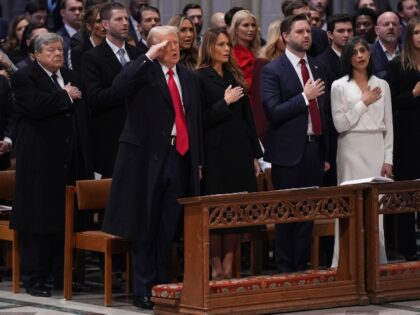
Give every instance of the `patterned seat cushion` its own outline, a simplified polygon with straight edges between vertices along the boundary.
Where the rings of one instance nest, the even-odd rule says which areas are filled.
[[[407,275],[420,275],[420,261],[409,261],[411,262],[391,263],[380,265],[380,275],[383,276]]]
[[[238,292],[244,292],[250,290],[258,290],[284,287],[288,287],[319,284],[327,282],[332,282],[336,280],[336,269],[329,269],[325,270],[309,270],[298,273],[291,273],[278,275],[256,276],[226,280],[210,281],[210,292],[213,294],[222,294]],[[183,285],[182,283],[176,283],[172,284],[167,284],[157,285],[152,288],[152,296],[156,297],[172,299],[180,299]]]

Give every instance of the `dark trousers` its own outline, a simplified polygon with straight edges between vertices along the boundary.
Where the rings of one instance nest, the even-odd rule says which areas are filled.
[[[276,224],[275,229],[275,253],[278,273],[294,272],[306,269],[310,254],[311,241],[313,222],[297,222],[299,223]],[[299,188],[301,187],[320,186],[323,178],[323,163],[324,163],[322,146],[320,140],[307,143],[302,160],[296,165],[292,167],[288,167],[272,165],[272,181],[275,189]]]
[[[143,241],[133,240],[133,292],[135,296],[150,296],[153,285],[171,282],[171,261],[172,245],[177,234],[179,222],[182,216],[182,207],[177,201],[178,198],[185,197],[189,175],[190,158],[188,153],[184,156],[179,155],[174,146],[170,146],[155,187],[152,202],[153,211],[151,221],[152,228],[149,229],[152,233],[141,238]]]
[[[49,276],[53,277],[54,283],[60,285],[63,281],[64,251],[64,233],[44,234],[24,232],[20,232],[21,273],[21,279],[25,287],[30,287],[37,283],[44,284],[48,280]]]

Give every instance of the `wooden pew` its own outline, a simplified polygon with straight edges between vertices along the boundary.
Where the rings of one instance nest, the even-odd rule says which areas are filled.
[[[379,184],[368,184],[364,195],[366,242],[366,252],[365,256],[366,260],[365,266],[366,270],[366,288],[369,298],[372,303],[382,303],[390,301],[394,301],[420,298],[420,261],[385,264],[380,264],[379,257],[379,238],[378,236],[379,224],[378,214],[395,214],[420,211],[420,181],[404,181],[395,183]]]
[[[179,201],[185,206],[184,219],[184,238],[185,254],[184,282],[180,284],[158,285],[152,289],[152,299],[156,304],[154,310],[155,314],[261,314],[319,308],[364,304],[368,303],[364,281],[364,233],[362,223],[362,207],[363,203],[361,185],[344,187],[304,189],[238,194],[208,196],[184,199]],[[209,281],[209,230],[236,227],[246,227],[264,224],[277,224],[335,218],[340,219],[340,255],[338,269],[308,271],[300,273],[242,278],[229,281]]]

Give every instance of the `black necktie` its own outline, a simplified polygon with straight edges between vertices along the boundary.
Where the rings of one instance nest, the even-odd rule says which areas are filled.
[[[53,73],[51,76],[51,77],[53,80],[54,84],[57,88],[58,89],[62,89],[62,88],[58,81],[58,77],[56,73]]]

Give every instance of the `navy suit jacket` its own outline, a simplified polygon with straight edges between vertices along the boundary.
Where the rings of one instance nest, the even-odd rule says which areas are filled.
[[[390,61],[388,60],[386,55],[382,48],[381,44],[377,40],[371,47],[371,56],[373,64],[373,73],[378,77],[382,79],[385,79],[390,63]]]
[[[297,165],[302,159],[307,141],[308,118],[309,112],[303,96],[303,86],[290,61],[285,54],[264,67],[262,71],[262,89],[263,105],[269,124],[266,136],[266,148],[264,156],[265,160],[273,164],[281,166],[289,167]],[[328,142],[328,130],[326,120],[324,100],[324,96],[321,96],[316,99],[320,110],[323,126],[323,139],[325,157],[327,156]],[[314,80],[320,78],[325,81],[326,79],[322,72],[319,64],[312,58],[308,55],[308,61]]]
[[[71,39],[70,35],[65,27],[64,26],[58,30],[57,33],[59,35],[63,38],[64,43],[63,47],[64,57],[64,66],[67,67],[68,67],[68,54],[70,47],[70,43]]]

